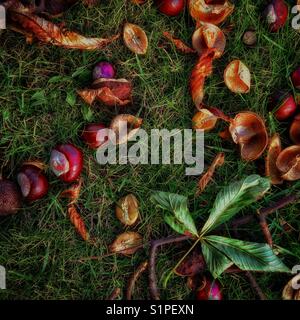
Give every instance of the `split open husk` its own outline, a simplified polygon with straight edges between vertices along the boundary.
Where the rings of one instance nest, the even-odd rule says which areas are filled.
[[[238,114],[236,116],[231,122],[229,129],[231,135],[234,142],[240,146],[240,150],[242,159],[246,161],[253,161],[259,158],[262,154],[266,148],[268,144],[268,136],[266,127],[264,122],[261,117],[252,112],[246,111]]]
[[[235,61],[230,62],[228,66],[226,68],[224,72],[224,80],[226,85],[229,89],[230,90],[235,93],[247,93],[250,91],[251,83],[251,76],[250,72],[248,68],[242,61],[238,60],[233,60]]]
[[[226,44],[226,39],[224,34],[221,29],[214,25],[210,23],[205,23],[197,29],[194,33],[192,37],[192,43],[193,47],[199,55],[205,54],[208,49],[215,49],[215,53],[214,58],[220,58],[224,51]]]
[[[233,11],[234,5],[228,1],[222,1],[218,0],[210,1],[200,0],[189,0],[189,10],[190,14],[196,21],[210,23],[217,25],[223,22]]]
[[[210,131],[211,130],[215,127],[216,123],[217,123],[218,117],[208,110],[204,108],[202,108],[195,114],[192,120],[193,125],[193,129],[198,130]]]
[[[290,137],[294,144],[299,145],[300,145],[300,114],[298,114],[294,119],[291,125],[289,133],[290,135]]]
[[[281,173],[278,169],[276,163],[278,157],[282,150],[281,142],[279,134],[274,134],[270,140],[270,141],[266,158],[265,167],[266,172],[266,176],[270,177],[272,185],[273,184],[280,184],[284,181],[281,177]]]
[[[278,157],[276,163],[276,165],[278,169],[281,173],[284,180],[293,181],[300,179],[300,146],[298,145],[294,145],[289,147],[288,147],[281,152]]]
[[[139,206],[137,198],[132,194],[128,194],[128,195],[120,199],[117,203],[115,211],[117,217],[120,221],[122,223],[126,226],[130,226],[136,223],[137,220],[139,216]]]
[[[124,42],[128,49],[137,54],[143,55],[146,54],[148,47],[148,39],[146,34],[142,28],[137,25],[130,23],[126,23],[124,27],[123,34],[123,38]]]

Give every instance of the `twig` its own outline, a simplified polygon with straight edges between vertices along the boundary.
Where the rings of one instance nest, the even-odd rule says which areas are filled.
[[[148,261],[144,261],[144,262],[140,264],[136,270],[130,278],[128,282],[126,294],[126,299],[128,300],[132,300],[132,295],[135,285],[136,282],[144,271],[148,268]]]
[[[156,263],[156,255],[157,249],[161,246],[169,244],[174,243],[190,240],[191,238],[188,236],[179,236],[177,237],[170,237],[157,240],[153,241],[150,249],[149,268],[149,283],[150,295],[153,300],[159,300],[160,298],[159,290],[157,286],[157,282],[156,269],[155,267]]]
[[[116,298],[120,296],[121,290],[120,288],[115,288],[109,297],[108,296],[106,300],[116,300]]]
[[[297,195],[291,195],[283,198],[276,202],[270,206],[269,207],[258,210],[259,220],[262,231],[267,242],[270,246],[271,247],[273,247],[273,241],[271,233],[268,226],[267,220],[267,216],[282,208],[299,200],[299,196]]]
[[[248,278],[252,288],[255,290],[261,301],[262,300],[267,300],[267,298],[258,284],[256,280],[256,279],[251,272],[247,271],[246,274],[246,275]]]

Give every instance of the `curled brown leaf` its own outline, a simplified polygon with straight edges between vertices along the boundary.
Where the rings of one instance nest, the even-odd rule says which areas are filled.
[[[225,159],[225,155],[222,151],[221,153],[218,153],[217,155],[210,166],[207,171],[200,179],[198,183],[197,193],[196,194],[197,196],[201,194],[204,190],[208,184],[212,179],[215,172],[216,168],[222,166],[224,163]]]
[[[68,215],[70,220],[74,226],[77,232],[82,238],[85,241],[89,241],[90,237],[89,234],[86,229],[85,224],[82,218],[78,212],[76,206],[73,204],[72,204],[68,206]]]
[[[120,35],[117,35],[107,39],[99,38],[90,38],[86,37],[74,32],[68,31],[63,29],[57,25],[45,19],[35,15],[22,12],[15,11],[10,12],[11,19],[15,22],[28,32],[32,34],[39,40],[45,43],[49,43],[53,45],[71,49],[90,50],[94,50],[101,49],[117,39]]]
[[[171,33],[167,32],[163,32],[164,37],[165,37],[173,43],[177,50],[185,54],[192,54],[196,52],[197,51],[191,48],[187,45],[181,40],[174,37]]]
[[[205,79],[210,75],[211,75],[213,68],[212,64],[213,64],[214,51],[212,48],[211,50],[207,50],[206,54],[204,54],[200,57],[199,58],[197,63],[193,69],[191,74],[190,81],[190,90],[192,98],[197,108],[199,108],[202,104],[203,99],[204,95],[204,87]]]
[[[80,194],[81,188],[83,181],[81,177],[80,179],[69,188],[61,192],[60,196],[64,198],[70,199],[69,200],[69,205],[74,204],[78,201]]]

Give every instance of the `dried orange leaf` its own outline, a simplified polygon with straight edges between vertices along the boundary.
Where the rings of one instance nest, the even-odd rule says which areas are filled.
[[[253,161],[259,158],[262,154],[266,148],[268,144],[268,136],[266,127],[264,122],[261,117],[256,114],[252,112],[241,112],[232,120],[229,129],[230,133],[234,142],[240,146],[240,150],[242,159],[248,161]]]
[[[129,23],[126,23],[124,27],[123,36],[124,42],[128,49],[137,54],[143,55],[146,54],[148,47],[148,39],[146,34],[142,28],[141,28],[137,25]]]
[[[81,177],[80,179],[69,188],[61,192],[60,196],[69,199],[69,206],[70,204],[74,204],[78,201],[80,194],[82,183],[83,181]]]
[[[129,226],[135,224],[139,216],[139,206],[137,198],[132,194],[129,194],[119,200],[116,206],[116,215],[117,217],[124,225]]]
[[[99,0],[82,0],[85,6],[90,7],[92,7],[96,5],[101,1]]]
[[[116,142],[117,144],[121,144],[126,142],[134,136],[136,135],[136,134],[139,130],[142,124],[143,120],[143,119],[134,116],[129,114],[121,114],[117,116],[111,121],[110,128],[111,129],[115,132],[116,136]]]
[[[168,32],[163,32],[163,34],[167,39],[171,41],[178,50],[179,51],[185,54],[195,53],[196,51],[188,46],[181,40],[176,38],[171,34]]]
[[[125,255],[131,255],[135,253],[142,245],[143,244],[143,240],[142,236],[138,233],[134,232],[127,232],[120,234],[113,242],[109,248],[111,253],[119,253]]]
[[[209,23],[205,23],[198,28],[193,34],[192,39],[193,48],[197,51],[199,55],[206,54],[207,50],[211,49],[215,49],[215,54],[214,58],[220,58],[223,54],[226,44],[226,39],[224,34],[221,29],[214,25]]]
[[[300,274],[297,274],[294,278],[290,280],[284,288],[282,294],[283,301],[284,300],[300,300],[300,290],[298,287],[299,287],[300,279]],[[296,287],[297,286],[297,289]]]
[[[224,164],[225,158],[225,154],[222,152],[218,154],[217,155],[210,166],[207,171],[200,179],[198,183],[197,196],[201,194],[204,190],[208,184],[212,179],[215,172],[216,168],[221,166]]]
[[[202,108],[195,114],[192,120],[193,125],[193,129],[197,130],[197,129],[201,130],[208,131],[214,128],[217,122],[218,118],[212,113],[209,110]]]
[[[77,92],[80,96],[87,104],[92,105],[96,100],[101,102],[108,106],[123,106],[128,104],[131,102],[132,88],[132,84],[128,80],[124,79],[97,79],[93,84],[91,89],[84,89]]]
[[[231,122],[231,118],[229,116],[225,115],[223,111],[215,107],[208,107],[207,109],[218,118],[222,120],[230,123]]]
[[[144,4],[146,0],[131,0],[131,2],[138,5],[143,4]]]
[[[85,224],[82,218],[78,212],[75,206],[75,205],[72,204],[68,206],[68,213],[70,220],[74,226],[79,235],[81,236],[84,241],[88,241],[90,239],[89,234],[86,229]]]
[[[214,50],[212,49],[211,49],[201,56],[192,71],[190,79],[190,89],[192,98],[197,108],[201,107],[204,95],[204,85],[206,77],[208,77],[212,72],[213,68],[212,66],[214,54]]]
[[[276,164],[277,167],[281,173],[284,180],[292,181],[299,180],[300,178],[300,146],[296,145],[287,148],[282,151],[279,155],[277,159]]]
[[[206,0],[189,0],[189,7],[190,15],[197,21],[203,22],[210,23],[217,25],[223,22],[233,11],[234,7],[235,6],[228,1],[209,1],[210,3]]]
[[[281,177],[281,173],[278,169],[276,165],[276,161],[278,157],[282,150],[280,138],[279,134],[274,134],[270,141],[268,149],[268,151],[265,163],[266,167],[265,169],[266,171],[266,176],[270,177],[271,179],[271,183],[275,185],[276,184],[281,184],[283,181]]]
[[[239,60],[234,60],[227,66],[224,72],[224,80],[226,85],[229,89],[230,90],[235,93],[247,93],[250,91],[251,83],[251,75],[249,70],[245,64]]]
[[[115,40],[120,36],[117,35],[107,39],[99,38],[88,38],[74,32],[64,30],[58,26],[53,23],[35,15],[18,12],[15,11],[10,13],[12,20],[16,22],[23,28],[28,32],[32,33],[36,38],[43,42],[52,44],[56,46],[60,46],[65,48],[85,50],[94,50],[103,48]]]

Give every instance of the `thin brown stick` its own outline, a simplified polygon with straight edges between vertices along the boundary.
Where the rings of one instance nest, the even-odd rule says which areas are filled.
[[[149,268],[149,283],[150,295],[153,300],[160,300],[160,295],[159,290],[157,286],[156,266],[156,254],[159,247],[165,245],[184,241],[192,239],[188,236],[179,236],[177,237],[170,237],[157,240],[153,241],[150,249]]]
[[[106,300],[115,300],[120,296],[121,290],[120,288],[115,288],[109,297],[108,296]]]
[[[273,241],[271,233],[268,226],[267,220],[267,216],[275,212],[276,211],[285,207],[288,205],[296,202],[300,200],[298,195],[289,195],[279,200],[270,206],[269,207],[258,210],[259,220],[261,228],[267,243],[272,247],[273,247]]]
[[[140,264],[136,270],[130,278],[128,282],[126,294],[126,299],[128,300],[132,300],[132,296],[136,282],[144,271],[148,268],[148,261],[144,261],[144,262]]]
[[[267,299],[266,295],[265,295],[257,282],[255,277],[254,276],[251,272],[247,271],[246,274],[246,275],[248,278],[251,286],[256,292],[260,299],[261,300],[267,300]]]

